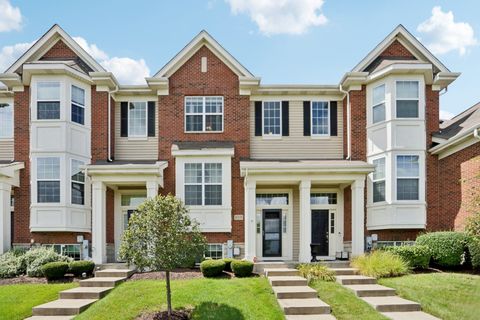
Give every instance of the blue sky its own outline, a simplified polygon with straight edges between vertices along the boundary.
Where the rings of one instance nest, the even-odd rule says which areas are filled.
[[[461,77],[451,85],[441,99],[441,110],[456,114],[480,101],[477,77],[480,72],[480,2],[472,0],[466,1],[403,1],[268,0],[245,0],[109,1],[56,1],[0,0],[0,65],[3,69],[33,41],[37,39],[56,22],[72,36],[82,38],[84,46],[122,81],[139,82],[148,72],[151,76],[158,70],[201,30],[205,29],[254,74],[261,77],[264,84],[281,83],[337,84],[345,72],[349,71],[394,28],[401,23],[435,52],[437,56],[450,70],[462,72]],[[130,70],[134,70],[130,79],[126,76]]]

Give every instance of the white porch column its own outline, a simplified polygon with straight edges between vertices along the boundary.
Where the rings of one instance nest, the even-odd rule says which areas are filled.
[[[310,204],[311,180],[302,180],[299,187],[300,195],[300,215],[299,220],[300,224],[299,229],[299,235],[300,237],[299,242],[300,246],[299,251],[299,262],[309,262],[311,259],[311,252],[310,248],[311,238],[311,209]]]
[[[9,250],[11,246],[11,205],[10,201],[11,197],[11,185],[4,182],[0,182],[0,254],[1,254]]]
[[[146,182],[147,198],[152,198],[157,196],[158,194],[158,183],[155,181],[148,181]]]
[[[245,202],[244,206],[245,210],[244,225],[245,238],[244,242],[245,248],[245,259],[252,261],[256,255],[256,190],[256,181],[247,180],[245,184],[244,196]]]
[[[364,217],[365,213],[364,202],[364,197],[365,179],[356,180],[351,184],[352,200],[352,214],[352,256],[356,256],[360,255],[364,253],[364,243],[365,239],[364,235],[365,221]]]
[[[106,252],[106,186],[103,182],[99,181],[94,181],[92,184],[92,255],[93,261],[97,264],[107,263]]]

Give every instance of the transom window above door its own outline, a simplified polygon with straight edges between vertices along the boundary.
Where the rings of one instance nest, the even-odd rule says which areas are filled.
[[[223,126],[224,98],[221,96],[187,96],[185,99],[185,132],[223,132]]]
[[[310,198],[310,204],[313,205],[333,204],[337,204],[337,193],[335,192],[322,192],[320,193],[311,193]]]

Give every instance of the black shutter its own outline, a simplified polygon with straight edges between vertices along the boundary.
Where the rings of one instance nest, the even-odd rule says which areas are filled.
[[[155,101],[149,101],[148,104],[148,136],[150,137],[154,137],[155,135]]]
[[[282,101],[282,136],[289,136],[289,102],[287,101]]]
[[[337,116],[337,101],[330,101],[330,135],[333,136],[337,136],[338,125],[336,124],[338,123]]]
[[[255,101],[255,136],[262,136],[262,101]]]
[[[121,137],[127,137],[128,135],[128,103],[126,102],[121,102]]]
[[[303,114],[304,132],[304,136],[310,136],[311,134],[311,102],[309,101],[304,101],[303,104]]]

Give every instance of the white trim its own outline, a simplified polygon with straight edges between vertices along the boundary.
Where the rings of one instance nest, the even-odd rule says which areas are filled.
[[[87,96],[86,91],[85,89],[78,86],[72,83],[70,85],[70,118],[69,116],[70,122],[83,126],[84,126],[86,122],[87,111],[86,110],[86,100]],[[84,115],[84,124],[73,121],[72,116],[72,105],[74,105],[83,109]],[[84,104],[82,105],[79,103],[73,101],[73,87],[75,87],[83,91],[84,95]]]
[[[262,137],[265,139],[281,139],[283,134],[282,121],[282,101],[276,100],[265,100],[263,101],[262,102]],[[278,134],[265,134],[265,129],[264,120],[265,116],[264,115],[265,103],[279,103],[279,126],[280,130]]]
[[[6,98],[0,97],[0,103],[8,104],[8,105],[11,109],[11,120],[10,118],[11,124],[11,131],[9,135],[5,136],[0,136],[0,141],[13,141],[14,137],[14,133],[15,123],[14,121],[15,117],[15,113],[14,100],[10,98]]]
[[[315,101],[310,101],[310,134],[312,138],[329,137],[331,136],[331,132],[330,119],[331,115],[330,108],[330,101],[320,100],[313,100]],[[327,104],[327,123],[328,133],[324,134],[314,134],[313,131],[313,102],[320,103],[326,102]]]
[[[401,80],[395,80],[394,83],[394,88],[392,88],[392,90],[394,97],[394,107],[392,117],[392,119],[422,119],[426,118],[421,114],[422,109],[420,104],[421,92],[420,87],[425,88],[421,84],[419,80],[413,80],[403,79]],[[399,101],[417,101],[417,117],[398,117],[397,114],[397,102]],[[416,82],[417,84],[417,88],[418,96],[415,98],[398,98],[397,90],[399,82]]]
[[[386,82],[383,82],[378,84],[372,88],[372,95],[371,110],[370,115],[371,113],[371,119],[368,119],[371,121],[367,121],[372,125],[374,125],[385,122],[387,118],[387,107],[386,100],[387,87]],[[384,119],[376,122],[374,122],[374,108],[379,106],[382,105],[383,103],[384,111]],[[374,95],[375,90],[381,87],[383,86],[383,100],[375,104],[374,97],[375,93]]]
[[[419,154],[411,153],[410,154],[408,151],[400,153],[395,154],[393,159],[394,163],[393,170],[394,168],[394,177],[393,186],[395,191],[393,195],[392,200],[396,201],[397,203],[412,202],[424,201],[425,196],[422,197],[422,189],[423,181],[421,180],[422,174],[422,170],[424,162],[422,160]],[[398,200],[398,179],[418,179],[418,199]],[[418,176],[409,176],[403,177],[405,176],[399,177],[398,174],[398,157],[417,157],[418,161]]]
[[[148,138],[148,117],[149,119],[148,110],[148,101],[127,101],[128,122],[127,131],[127,137],[130,138]],[[130,132],[131,117],[130,114],[130,103],[134,104],[135,103],[144,103],[145,111],[145,134],[135,135],[131,135]]]

